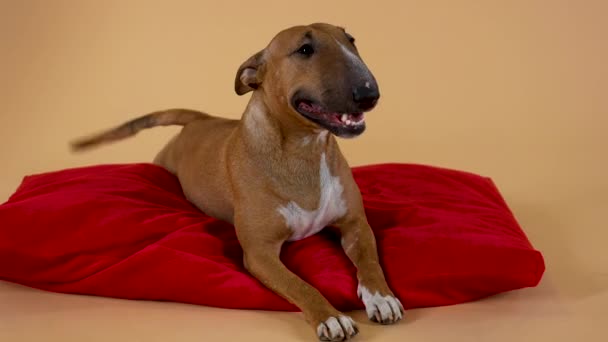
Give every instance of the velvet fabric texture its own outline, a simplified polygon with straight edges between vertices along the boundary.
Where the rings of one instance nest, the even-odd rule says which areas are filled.
[[[25,177],[17,191],[0,209],[0,279],[54,292],[95,295],[129,299],[172,301],[228,308],[297,311],[295,307],[265,287],[244,269],[241,250],[232,225],[207,216],[186,200],[176,177],[158,166],[147,164],[123,164],[119,165],[100,165],[70,169]],[[538,285],[545,268],[542,254],[532,246],[494,184],[489,178],[465,172],[414,164],[380,164],[353,168],[353,173],[362,193],[368,219],[376,237],[381,261],[388,283],[406,308],[448,305],[471,301],[506,291]],[[340,311],[364,308],[356,294],[357,282],[355,269],[341,249],[339,234],[330,228],[303,240],[285,244],[281,258],[290,269],[315,287]]]

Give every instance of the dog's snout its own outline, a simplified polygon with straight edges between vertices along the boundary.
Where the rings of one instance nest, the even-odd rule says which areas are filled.
[[[380,95],[377,86],[370,86],[368,82],[363,86],[355,87],[353,90],[353,99],[356,104],[363,110],[367,110],[373,108],[376,104],[378,100]]]

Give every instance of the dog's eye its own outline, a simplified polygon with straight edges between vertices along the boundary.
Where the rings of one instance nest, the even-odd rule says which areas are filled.
[[[298,53],[305,56],[311,56],[314,52],[314,51],[313,47],[309,44],[303,44],[296,52]]]
[[[348,39],[350,43],[354,45],[355,41],[355,38],[349,34],[347,33],[345,33],[347,38]]]

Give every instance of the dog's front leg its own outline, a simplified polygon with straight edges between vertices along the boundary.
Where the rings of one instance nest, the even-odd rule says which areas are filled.
[[[394,295],[387,283],[380,265],[375,238],[371,228],[367,222],[364,213],[346,220],[336,225],[340,229],[342,236],[342,245],[344,250],[350,259],[357,268],[358,283],[358,296],[363,302],[365,306],[367,314],[370,320],[384,324],[392,324],[402,319],[404,311],[402,304]]]
[[[319,291],[290,271],[280,260],[280,252],[283,241],[274,241],[248,232],[257,232],[264,231],[264,226],[259,229],[237,229],[244,252],[244,261],[246,269],[263,284],[302,310],[307,321],[312,325],[321,341],[344,341],[353,337],[358,333],[358,329],[354,321],[349,317],[339,312],[323,297]]]

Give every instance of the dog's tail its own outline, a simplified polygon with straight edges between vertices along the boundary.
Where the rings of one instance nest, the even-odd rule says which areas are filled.
[[[98,145],[112,142],[124,139],[135,135],[142,130],[158,126],[164,126],[177,125],[184,126],[193,121],[209,117],[209,115],[198,111],[185,109],[171,109],[167,110],[154,112],[129,121],[119,126],[91,136],[78,139],[70,143],[72,151],[79,151],[94,147]]]

